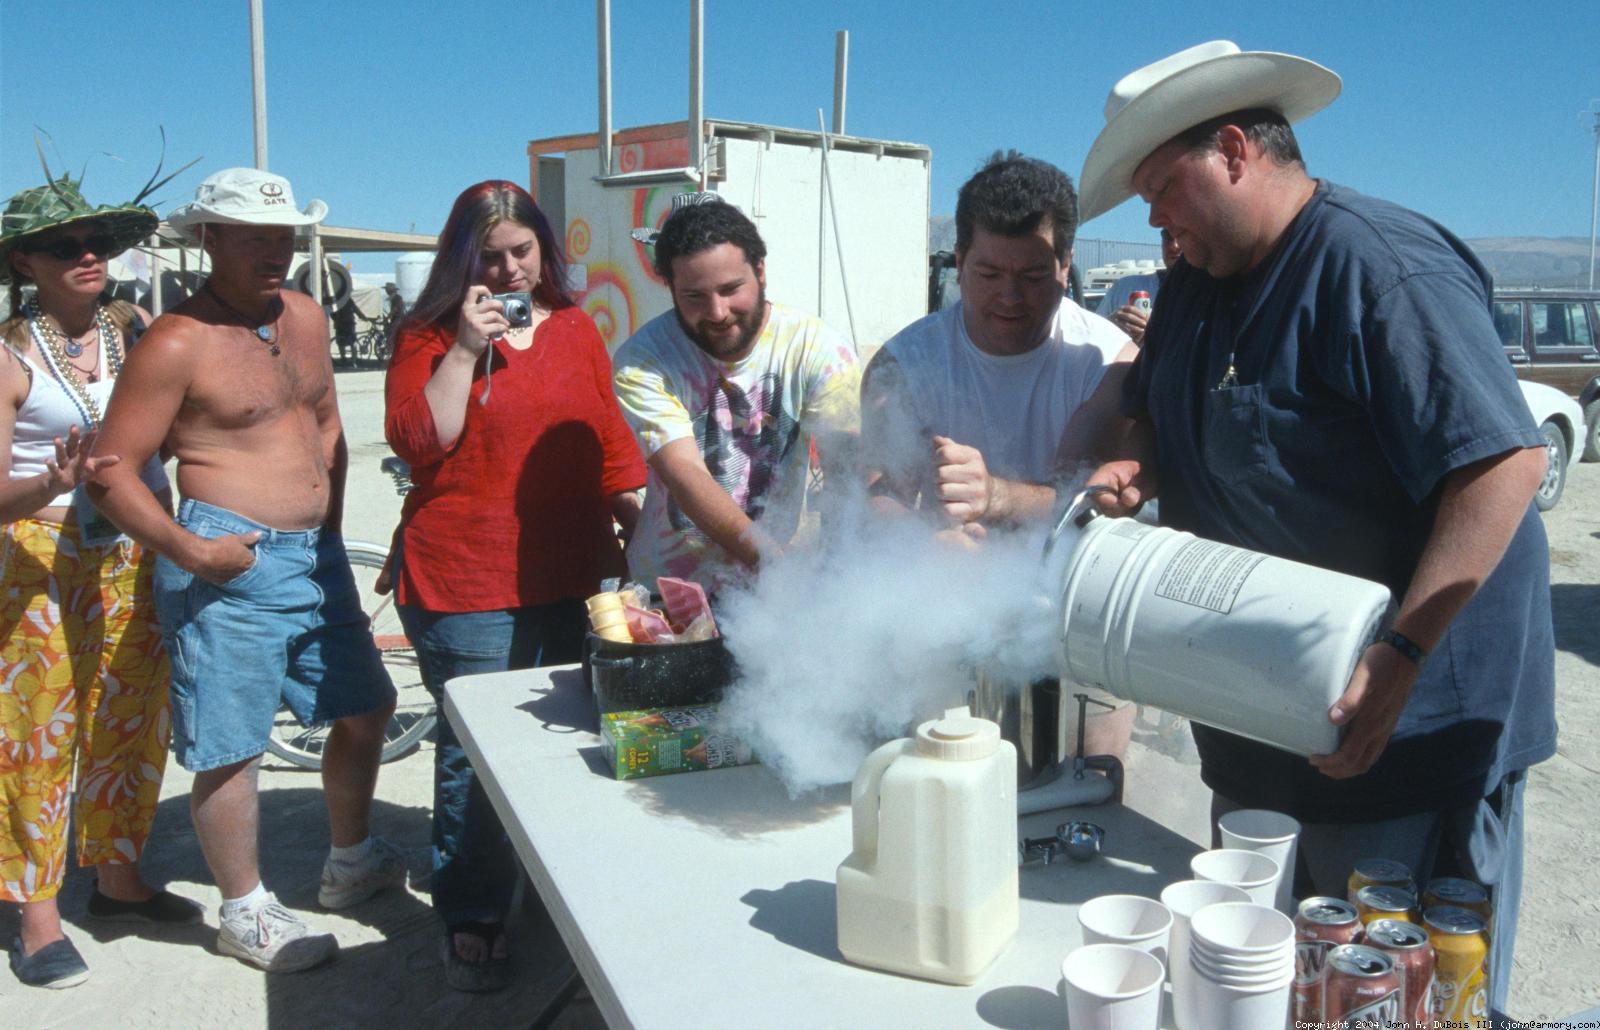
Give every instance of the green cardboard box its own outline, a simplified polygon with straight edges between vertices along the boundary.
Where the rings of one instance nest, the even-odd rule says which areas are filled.
[[[750,748],[741,741],[718,728],[716,705],[685,708],[639,710],[601,714],[601,742],[608,766],[618,780],[747,764],[754,760]]]

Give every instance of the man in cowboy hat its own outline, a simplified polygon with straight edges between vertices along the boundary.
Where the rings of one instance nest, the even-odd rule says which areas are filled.
[[[864,376],[862,398],[862,462],[875,511],[890,516],[920,507],[950,539],[1048,518],[1057,503],[1057,479],[1070,477],[1072,460],[1091,450],[1095,432],[1114,419],[1121,382],[1134,352],[1128,337],[1109,321],[1076,305],[1065,293],[1077,223],[1077,197],[1069,176],[1049,163],[1016,153],[997,153],[960,188],[956,209],[956,257],[962,301],[908,325],[876,352]],[[1095,694],[1114,709],[1086,721],[1085,753],[1122,755],[1129,740],[1134,707],[1102,691]],[[1076,717],[1065,738],[1075,740]]]
[[[285,701],[303,724],[332,722],[322,772],[333,846],[324,870],[318,901],[340,909],[405,880],[405,862],[395,848],[367,833],[381,740],[395,698],[361,610],[340,534],[346,455],[322,310],[304,294],[281,289],[294,252],[295,227],[318,223],[327,209],[319,200],[300,212],[285,178],[252,169],[228,169],[206,178],[193,201],[170,214],[168,223],[202,245],[214,268],[200,292],[157,320],[127,361],[107,411],[98,449],[124,459],[100,476],[94,502],[126,532],[161,555],[156,574],[157,607],[173,668],[173,743],[180,764],[196,773],[190,806],[202,850],[224,896],[218,950],[274,972],[310,968],[331,956],[338,946],[330,934],[315,935],[262,887],[258,870],[256,770],[278,707]],[[177,457],[182,503],[175,521],[131,471],[164,447]]]
[[[1125,513],[1160,490],[1162,520],[1200,535],[1386,583],[1399,604],[1391,628],[1365,650],[1329,718],[1346,729],[1336,753],[1304,759],[1214,729],[1194,726],[1204,779],[1215,793],[1214,814],[1242,806],[1283,810],[1302,820],[1300,890],[1340,895],[1353,860],[1379,856],[1406,861],[1418,879],[1461,874],[1491,886],[1493,902],[1492,1005],[1504,1003],[1521,877],[1521,806],[1525,770],[1554,751],[1553,650],[1546,539],[1531,500],[1545,470],[1545,449],[1506,361],[1490,315],[1491,277],[1463,243],[1424,216],[1307,175],[1291,125],[1330,103],[1340,90],[1339,77],[1307,60],[1215,42],[1184,51],[1126,76],[1110,93],[1106,125],[1084,163],[1084,215],[1091,218],[1136,193],[1150,206],[1150,225],[1171,230],[1184,255],[1166,279],[1124,395],[1124,412],[1135,419],[1121,453],[1090,479],[1114,487],[1108,510]]]
[[[751,219],[713,193],[682,194],[660,232],[639,234],[654,246],[654,266],[671,290],[674,309],[643,325],[615,354],[614,388],[621,408],[648,461],[649,475],[643,511],[627,552],[630,574],[646,586],[662,575],[695,580],[712,591],[728,584],[788,543],[796,530],[807,480],[810,436],[830,471],[842,465],[857,429],[857,359],[853,345],[818,319],[766,299],[765,245]]]

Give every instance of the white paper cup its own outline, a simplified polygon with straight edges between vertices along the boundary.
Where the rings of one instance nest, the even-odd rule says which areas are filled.
[[[1244,987],[1214,983],[1201,976],[1196,976],[1194,992],[1194,1020],[1188,1027],[1201,1028],[1277,1028],[1288,1026],[1293,983],[1293,970],[1275,983],[1257,987]]]
[[[1295,940],[1294,922],[1270,906],[1249,903],[1219,903],[1201,909],[1190,919],[1191,953],[1198,952],[1223,961],[1244,964],[1270,964],[1281,961],[1287,953],[1292,964]]]
[[[1224,849],[1248,850],[1267,855],[1279,864],[1280,870],[1275,897],[1275,906],[1279,911],[1292,916],[1294,911],[1293,884],[1298,840],[1302,825],[1290,816],[1274,811],[1255,809],[1241,809],[1223,815],[1217,823]]]
[[[1161,962],[1148,952],[1124,945],[1110,944],[1092,944],[1075,949],[1062,963],[1069,1026],[1077,1030],[1155,1030],[1159,1025],[1165,969]]]
[[[1221,962],[1210,957],[1202,950],[1190,950],[1191,970],[1213,982],[1241,986],[1266,986],[1294,973],[1293,952],[1288,962],[1276,961],[1269,964],[1250,965]]]
[[[1168,949],[1168,978],[1172,988],[1173,1010],[1178,1026],[1186,1028],[1197,1025],[1193,1015],[1192,996],[1192,983],[1194,975],[1190,961],[1190,919],[1195,912],[1207,905],[1228,902],[1249,902],[1249,896],[1242,888],[1218,882],[1195,880],[1173,882],[1161,892],[1160,899],[1173,917]]]
[[[1279,864],[1269,856],[1257,852],[1239,849],[1220,849],[1198,853],[1191,858],[1190,867],[1196,879],[1227,883],[1243,888],[1257,904],[1276,907],[1278,881],[1281,871]]]
[[[1150,953],[1165,966],[1168,959],[1172,915],[1161,902],[1135,895],[1107,895],[1092,899],[1079,907],[1077,915],[1085,944],[1118,944],[1131,946]]]

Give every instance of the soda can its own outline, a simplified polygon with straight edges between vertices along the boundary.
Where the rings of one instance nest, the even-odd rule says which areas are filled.
[[[1384,886],[1397,887],[1416,895],[1416,886],[1410,869],[1402,863],[1388,859],[1377,858],[1357,861],[1347,882],[1347,900],[1353,904],[1357,904],[1357,895],[1360,889],[1367,886]]]
[[[1477,882],[1460,878],[1437,878],[1429,882],[1422,898],[1423,911],[1440,906],[1452,906],[1466,909],[1480,915],[1487,925],[1492,922],[1492,910],[1487,888]]]
[[[1150,294],[1146,291],[1141,290],[1139,291],[1133,291],[1129,296],[1129,302],[1135,308],[1146,314],[1150,313],[1153,307],[1153,303]]]
[[[1433,1012],[1433,1020],[1441,1025],[1487,1026],[1489,953],[1485,921],[1476,913],[1453,906],[1439,906],[1426,910],[1424,924],[1436,953]]]
[[[1362,937],[1362,925],[1354,906],[1342,899],[1327,897],[1310,897],[1300,902],[1294,922],[1296,931],[1295,976],[1293,987],[1293,1025],[1315,1025],[1321,1021],[1323,1010],[1323,993],[1322,980],[1328,954],[1337,946],[1356,942]]]
[[[1379,919],[1391,919],[1417,923],[1419,915],[1415,895],[1398,887],[1386,886],[1368,886],[1360,889],[1357,894],[1356,908],[1364,925]]]
[[[1414,923],[1396,920],[1380,919],[1366,925],[1365,944],[1389,955],[1401,976],[1401,1010],[1404,1022],[1418,1028],[1428,1028],[1432,1019],[1432,995],[1436,958],[1428,933],[1424,928]]]
[[[1349,944],[1336,947],[1329,954],[1324,973],[1324,1005],[1321,1026],[1329,1030],[1365,1030],[1372,1027],[1387,1027],[1399,1024],[1401,1019],[1401,985],[1400,976],[1391,957],[1383,951],[1365,945]]]

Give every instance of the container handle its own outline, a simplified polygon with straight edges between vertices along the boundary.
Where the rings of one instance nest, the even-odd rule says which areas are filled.
[[[864,860],[875,860],[878,846],[880,791],[882,778],[890,764],[896,759],[914,750],[914,742],[908,738],[901,738],[882,745],[867,756],[858,770],[852,786],[852,852]]]

